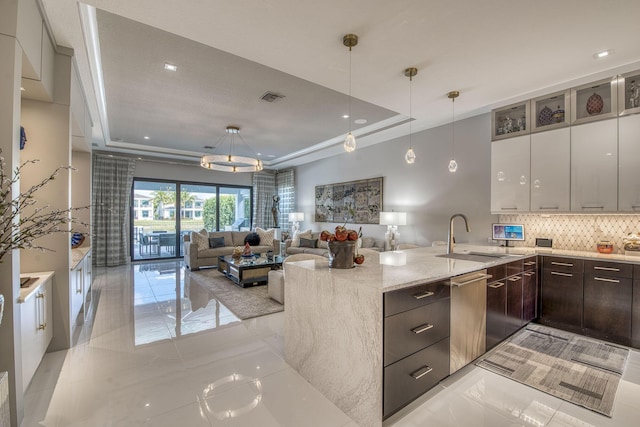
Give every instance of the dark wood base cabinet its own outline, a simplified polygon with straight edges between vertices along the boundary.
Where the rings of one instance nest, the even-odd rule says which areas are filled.
[[[507,289],[505,279],[489,282],[487,288],[487,302],[486,325],[486,349],[489,350],[502,341],[507,336],[505,326],[507,321],[506,314],[506,309]]]
[[[640,265],[634,265],[633,282],[633,291],[632,314],[632,346],[636,348],[640,348]]]
[[[567,325],[580,328],[582,324],[583,308],[583,261],[575,259],[544,256],[543,261],[543,271],[541,289],[541,317],[544,322]]]
[[[451,288],[448,281],[439,281],[387,293],[384,296],[384,338],[383,405],[383,419],[388,417],[434,386],[450,374],[450,300]]]

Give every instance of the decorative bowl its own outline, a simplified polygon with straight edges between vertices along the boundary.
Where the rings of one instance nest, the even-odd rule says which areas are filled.
[[[614,248],[614,246],[613,242],[612,242],[604,240],[600,241],[596,244],[597,250],[599,253],[608,254],[612,253]]]

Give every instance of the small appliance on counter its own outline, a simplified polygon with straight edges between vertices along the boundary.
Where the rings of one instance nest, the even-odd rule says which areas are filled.
[[[551,252],[552,250],[553,239],[549,238],[536,238],[535,241],[535,248],[537,252],[542,252],[546,251]]]

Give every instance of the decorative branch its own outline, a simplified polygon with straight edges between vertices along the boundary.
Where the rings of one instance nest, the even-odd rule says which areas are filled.
[[[52,208],[48,205],[42,206],[37,206],[36,193],[56,178],[64,170],[76,170],[71,166],[61,166],[54,170],[51,174],[16,197],[12,199],[12,187],[19,184],[20,177],[25,167],[38,162],[40,160],[30,160],[26,161],[16,168],[12,175],[8,175],[5,171],[7,165],[0,149],[0,262],[9,251],[16,249],[27,249],[52,250],[35,243],[36,239],[55,233],[74,233],[75,231],[68,227],[73,224],[89,227],[89,225],[72,215],[76,212],[90,208],[89,206],[63,209]]]

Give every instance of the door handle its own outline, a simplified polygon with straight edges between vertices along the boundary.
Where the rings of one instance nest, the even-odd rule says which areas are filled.
[[[501,282],[494,282],[496,283],[489,284],[488,287],[495,289],[499,288],[505,285],[505,283]]]
[[[413,295],[414,298],[418,300],[428,297],[433,296],[434,294],[434,292],[428,291],[424,291],[424,292],[416,294]]]
[[[611,283],[620,283],[620,280],[597,277],[594,277],[594,280]]]
[[[428,330],[433,328],[434,326],[435,325],[431,324],[426,323],[410,330],[414,333],[417,334],[418,334],[422,333]]]
[[[550,274],[558,276],[571,277],[574,275],[568,273],[564,273],[552,271]]]
[[[429,373],[433,370],[432,368],[426,365],[410,374],[415,380],[417,380]]]

